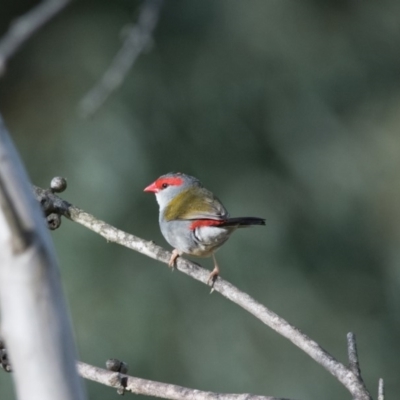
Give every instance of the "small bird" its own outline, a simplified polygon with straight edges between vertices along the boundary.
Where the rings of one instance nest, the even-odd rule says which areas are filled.
[[[160,209],[159,218],[159,223],[162,234],[169,244],[174,247],[170,261],[169,266],[173,268],[176,259],[183,254],[187,254],[202,257],[212,256],[214,261],[214,268],[210,274],[207,283],[212,286],[220,271],[214,253],[229,237],[236,229],[256,225],[265,225],[265,219],[254,217],[241,217],[231,218],[223,205],[215,195],[204,187],[197,178],[181,173],[168,173],[160,177],[144,189],[145,192],[154,192]]]

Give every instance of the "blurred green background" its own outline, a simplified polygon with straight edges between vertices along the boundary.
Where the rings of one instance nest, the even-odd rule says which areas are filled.
[[[237,232],[217,254],[223,276],[308,334],[341,361],[346,363],[346,333],[351,330],[357,334],[363,378],[376,399],[378,377],[385,378],[387,399],[395,399],[400,391],[400,182],[400,2],[396,0],[337,1],[239,0],[166,1],[151,51],[141,56],[123,85],[92,119],[81,119],[77,104],[100,77],[121,45],[121,30],[135,20],[140,2],[131,0],[74,2],[27,43],[9,63],[7,73],[0,80],[0,108],[34,184],[47,188],[53,175],[66,176],[69,186],[64,198],[113,225],[168,248],[158,229],[158,208],[154,198],[142,189],[160,175],[173,170],[193,174],[220,197],[233,216],[250,215],[265,217],[268,226]],[[134,376],[217,392],[244,392],[300,399],[342,399],[351,398],[335,379],[301,351],[229,301],[179,272],[171,273],[165,265],[106,241],[80,226],[64,220],[62,227],[52,234],[58,252],[63,283],[69,303],[81,360],[103,367],[106,359],[114,356],[127,362]],[[34,5],[33,1],[2,0],[0,31],[3,35],[11,21]],[[117,391],[86,381],[90,399],[118,399]],[[1,400],[14,399],[10,375],[0,374]],[[210,270],[212,261],[200,260]]]

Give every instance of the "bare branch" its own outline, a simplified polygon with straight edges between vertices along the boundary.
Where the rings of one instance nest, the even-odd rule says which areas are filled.
[[[121,48],[97,85],[90,90],[81,101],[79,106],[82,114],[87,117],[95,113],[115,90],[120,86],[140,54],[151,45],[152,35],[157,23],[163,2],[163,0],[145,0],[136,25],[130,29]]]
[[[378,393],[378,400],[383,400],[385,399],[384,386],[384,381],[381,377],[379,380]]]
[[[27,177],[6,129],[0,116],[0,195],[2,199],[0,207],[0,299],[2,336],[7,346],[7,354],[10,358],[18,399],[23,400],[31,399],[52,400],[56,398],[62,400],[80,400],[85,398],[75,365],[75,348],[69,319],[63,297],[56,258],[49,234],[43,223],[42,213],[32,195]],[[2,342],[2,363],[8,370],[9,366],[8,360],[4,359],[4,345]]]
[[[253,315],[265,324],[289,340],[325,368],[342,383],[357,400],[370,400],[371,398],[361,379],[348,368],[338,361],[306,335],[247,294],[243,292],[228,282],[218,277],[214,285],[215,290]],[[52,204],[51,209],[99,234],[110,242],[114,242],[129,248],[168,265],[171,254],[151,241],[147,241],[118,229],[72,205],[64,201],[54,194],[50,194],[41,188],[34,187],[36,198],[41,202],[44,197]],[[197,280],[207,284],[209,271],[192,262],[186,260],[180,257],[177,261],[177,269]]]
[[[347,335],[348,356],[349,362],[349,367],[352,372],[358,377],[361,378],[360,366],[359,365],[358,355],[355,334],[351,332],[350,331]]]
[[[68,4],[70,0],[45,0],[30,11],[17,19],[12,23],[9,30],[0,42],[0,76],[4,73],[6,64],[9,58],[11,58],[20,47],[25,42],[38,30],[64,8]]]
[[[349,332],[347,335],[347,346],[348,350],[349,368],[354,374],[358,379],[360,383],[366,389],[364,382],[362,378],[361,373],[359,362],[357,347],[356,338],[355,334],[353,332]]]
[[[78,372],[84,378],[118,389],[121,387],[121,379],[123,382],[123,386],[125,390],[133,393],[175,400],[284,400],[286,399],[266,396],[260,396],[248,394],[228,394],[208,392],[183,387],[176,385],[163,383],[134,377],[110,371],[96,367],[90,365],[82,362],[78,362]]]

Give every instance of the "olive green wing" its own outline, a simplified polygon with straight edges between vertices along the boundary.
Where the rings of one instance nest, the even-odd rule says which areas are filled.
[[[230,216],[227,211],[218,198],[205,188],[199,187],[192,187],[183,191],[174,198],[166,208],[164,215],[167,221],[176,220],[186,220],[205,219],[224,220]]]

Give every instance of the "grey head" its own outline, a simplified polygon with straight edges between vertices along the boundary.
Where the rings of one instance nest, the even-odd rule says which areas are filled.
[[[145,192],[151,192],[155,193],[157,201],[160,207],[160,210],[164,209],[178,194],[190,187],[197,187],[202,188],[203,186],[201,182],[196,178],[192,176],[183,173],[177,172],[171,172],[161,176],[157,179],[151,184],[144,189]]]

